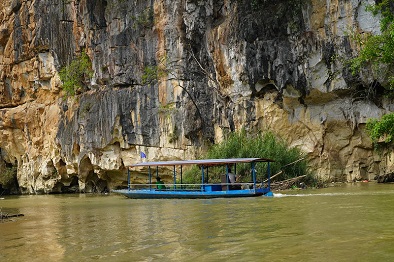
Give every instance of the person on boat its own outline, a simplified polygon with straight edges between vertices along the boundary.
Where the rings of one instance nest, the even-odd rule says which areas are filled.
[[[229,168],[228,168],[228,175],[229,183],[231,183],[230,188],[230,189],[235,190],[237,189],[241,189],[240,185],[234,185],[238,182],[237,180],[237,176],[235,174],[231,173],[231,169]]]
[[[230,183],[233,184],[236,182],[236,178],[235,174],[232,173],[230,168],[228,168],[228,178]]]
[[[156,177],[156,188],[159,189],[166,189],[166,185],[165,187],[163,180],[162,182],[160,177]]]

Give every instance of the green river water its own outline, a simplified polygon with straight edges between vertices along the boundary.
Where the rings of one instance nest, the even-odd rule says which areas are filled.
[[[117,195],[61,195],[5,196],[0,201],[1,212],[11,213],[24,213],[24,217],[15,218],[10,221],[0,221],[0,261],[215,261],[394,261],[394,184],[356,183],[315,190],[297,190],[278,193],[272,198],[262,197],[233,199],[189,200],[133,200]]]

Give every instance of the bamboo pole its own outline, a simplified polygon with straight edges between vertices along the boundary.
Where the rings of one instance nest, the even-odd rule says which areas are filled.
[[[270,177],[271,180],[277,176],[283,173],[283,168],[297,163],[305,159],[306,158],[303,158],[299,159],[283,166],[281,171],[280,171],[274,175]],[[269,180],[267,179],[262,182],[265,183]]]

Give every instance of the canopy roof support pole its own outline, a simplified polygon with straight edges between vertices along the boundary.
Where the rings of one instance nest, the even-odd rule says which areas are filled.
[[[226,167],[226,182],[227,186],[226,184],[227,188],[227,191],[229,191],[229,168],[227,164]]]
[[[202,174],[201,176],[202,178],[201,187],[201,191],[204,191],[204,166],[201,166],[201,170]]]
[[[176,189],[176,167],[174,164],[173,169],[173,182],[174,180],[173,184],[174,182],[174,189]]]
[[[181,186],[183,183],[183,171],[182,167],[183,167],[181,164],[180,169],[180,180]]]
[[[252,174],[252,178],[254,186],[253,188],[256,189],[256,171],[255,167],[256,163],[254,162],[251,163]]]
[[[148,167],[149,171],[149,188],[151,191],[152,187],[151,185],[152,183],[151,168],[150,166]]]

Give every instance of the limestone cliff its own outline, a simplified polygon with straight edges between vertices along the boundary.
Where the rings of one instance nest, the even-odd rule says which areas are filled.
[[[379,96],[380,79],[367,73],[357,76],[351,75],[346,62],[359,51],[348,34],[352,32],[379,33],[379,20],[365,10],[365,4],[374,1],[350,0],[171,0],[2,0],[0,4],[0,145],[3,170],[16,166],[18,183],[23,193],[89,191],[116,187],[125,183],[125,166],[140,160],[140,151],[145,152],[149,160],[183,158],[194,158],[210,143],[220,142],[225,133],[243,128],[251,130],[274,130],[295,146],[299,146],[308,153],[312,169],[323,178],[334,180],[370,179],[376,174],[392,170],[391,154],[384,152],[377,156],[364,130],[365,121],[393,110],[393,102]],[[66,97],[61,88],[59,70],[73,60],[84,49],[92,61],[94,76],[76,96]],[[144,71],[147,67],[164,69],[159,81],[143,82]],[[134,181],[145,180],[144,174],[133,174]]]

